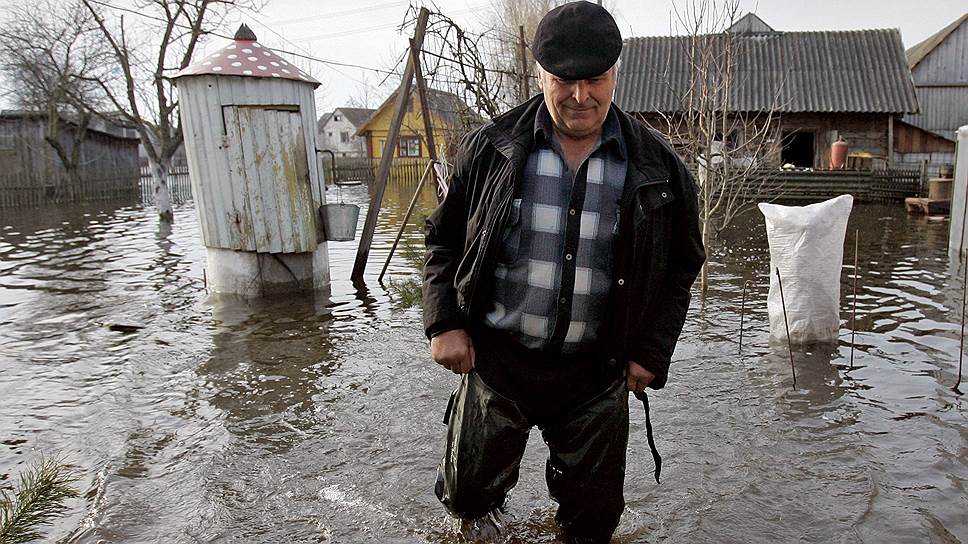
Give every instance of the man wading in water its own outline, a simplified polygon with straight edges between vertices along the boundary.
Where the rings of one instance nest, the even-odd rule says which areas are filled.
[[[434,361],[463,377],[447,408],[447,448],[437,474],[436,494],[451,514],[469,523],[499,509],[515,484],[530,428],[538,425],[550,451],[545,474],[550,495],[560,505],[555,518],[566,540],[577,542],[608,542],[624,509],[623,491],[629,424],[628,390],[635,392],[648,409],[645,387],[660,389],[666,384],[671,357],[684,321],[692,285],[705,258],[698,226],[696,189],[684,165],[663,138],[612,104],[622,43],[620,32],[607,10],[588,2],[573,2],[549,11],[538,25],[532,46],[542,93],[469,134],[460,145],[448,195],[427,221],[427,255],[423,283],[424,322]],[[658,480],[660,464],[648,426]]]

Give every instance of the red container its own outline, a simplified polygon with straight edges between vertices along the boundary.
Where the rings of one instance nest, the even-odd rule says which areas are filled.
[[[848,144],[842,137],[838,137],[838,140],[831,144],[830,169],[840,169],[844,168],[848,151]]]

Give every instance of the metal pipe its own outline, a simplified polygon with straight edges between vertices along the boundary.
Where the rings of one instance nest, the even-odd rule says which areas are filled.
[[[436,161],[431,160],[428,164],[424,172],[419,181],[415,191],[402,222],[399,228],[392,246],[377,281],[381,283],[391,260],[414,209],[425,181],[428,175]]]
[[[855,245],[854,266],[853,289],[853,303],[851,333],[850,364],[850,369],[854,369],[854,355],[855,343],[856,321],[857,295],[858,260],[859,234],[859,229],[855,229]]]
[[[786,309],[782,285],[782,280],[779,269],[775,268],[776,272],[780,294],[786,330],[787,341],[788,345],[791,367],[793,378],[793,388],[796,389],[797,385],[792,346],[792,341],[790,334]]]
[[[741,308],[741,320],[739,334],[739,346],[738,355],[742,355],[743,334],[744,328],[745,308],[745,304],[747,296],[747,290],[750,285],[753,284],[752,280],[747,280],[744,284],[742,297]]]
[[[329,153],[331,157],[331,181],[335,186],[337,181],[336,176],[337,172],[336,167],[335,153],[331,150],[327,149],[322,149],[324,150],[317,149],[317,153]],[[324,196],[321,192],[321,199],[324,199]],[[324,185],[325,188],[325,182]]]

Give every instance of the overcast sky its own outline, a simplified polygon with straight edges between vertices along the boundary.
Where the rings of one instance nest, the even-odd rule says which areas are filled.
[[[390,68],[406,49],[406,38],[395,29],[403,19],[410,2],[406,0],[268,0],[259,15],[245,14],[237,17],[232,26],[240,22],[248,22],[263,44],[303,53],[322,59],[380,69]],[[814,0],[798,1],[776,0],[742,0],[743,11],[753,11],[776,30],[841,30],[875,28],[899,28],[906,48],[912,46],[950,23],[968,11],[965,0]],[[361,96],[361,88],[378,86],[384,74],[369,70],[329,65],[305,60],[299,63],[324,83],[316,94],[319,114],[346,103],[351,96]],[[610,5],[624,37],[671,34],[672,0],[605,0]],[[492,23],[492,9],[489,0],[436,0],[437,8],[460,24],[480,31]],[[199,55],[219,49],[227,43],[224,39],[213,38]],[[392,90],[386,84],[371,95],[371,102],[377,103]],[[11,107],[8,97],[0,97],[0,107]],[[116,5],[129,5],[130,0],[115,0]],[[1,4],[24,0],[0,0]]]
[[[323,0],[270,0],[259,18],[245,17],[263,42],[289,49],[298,47],[320,58],[378,68],[388,68],[406,50],[406,36],[401,36],[394,28],[404,17],[409,1],[369,0],[358,2]],[[770,0],[750,1],[742,0],[742,12],[753,11],[776,30],[842,30],[876,28],[899,28],[906,49],[941,29],[968,11],[965,0],[810,0],[804,1]],[[672,0],[605,0],[610,5],[624,37],[671,34]],[[359,95],[363,82],[373,86],[383,78],[380,74],[363,70],[312,63],[313,72],[324,84],[320,89],[319,108],[321,113],[346,103],[348,97]],[[491,24],[491,3],[486,0],[437,0],[436,5],[458,23],[481,30]],[[383,98],[392,90],[384,87],[378,97]],[[270,32],[280,33],[289,43]]]

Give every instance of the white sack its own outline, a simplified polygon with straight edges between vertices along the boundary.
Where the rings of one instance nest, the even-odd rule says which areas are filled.
[[[791,340],[798,344],[817,342],[837,342],[840,325],[840,285],[845,235],[853,200],[852,195],[843,195],[827,201],[802,207],[760,203],[759,208],[765,217],[770,251],[770,286],[768,300],[771,340],[786,340],[786,330],[776,269],[780,271]]]

